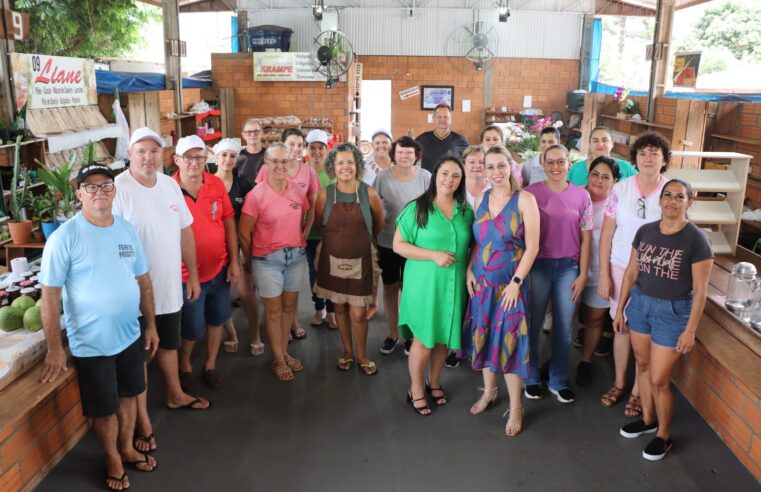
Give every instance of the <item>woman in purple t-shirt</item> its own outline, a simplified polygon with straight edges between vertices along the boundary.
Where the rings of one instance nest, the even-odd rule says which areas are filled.
[[[690,185],[682,180],[672,179],[666,183],[660,194],[661,219],[641,226],[636,233],[632,243],[630,259],[623,278],[620,298],[614,321],[614,328],[618,333],[629,332],[637,363],[637,369],[642,408],[642,418],[623,426],[619,431],[623,437],[632,438],[649,433],[657,434],[642,452],[642,457],[653,462],[662,459],[671,447],[670,430],[674,401],[670,386],[673,368],[680,356],[689,352],[694,347],[696,330],[705,304],[709,278],[714,256],[706,233],[688,220],[687,211],[693,202],[693,191]]]
[[[544,315],[551,299],[553,308],[553,330],[549,371],[549,389],[561,403],[571,403],[576,398],[568,383],[568,359],[571,342],[573,313],[587,281],[593,225],[593,212],[591,199],[586,189],[569,183],[567,177],[569,166],[568,150],[561,145],[554,145],[545,150],[543,163],[548,179],[524,189],[535,196],[540,211],[540,251],[530,273],[531,320],[529,333],[530,355],[530,371],[525,383],[524,395],[530,399],[542,399],[542,393],[539,370],[539,341]]]

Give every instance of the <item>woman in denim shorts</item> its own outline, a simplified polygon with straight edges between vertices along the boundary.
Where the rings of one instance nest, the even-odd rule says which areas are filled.
[[[278,379],[285,381],[293,379],[293,373],[303,370],[302,362],[287,353],[290,330],[297,310],[298,292],[304,279],[306,264],[304,225],[305,215],[309,207],[308,199],[296,184],[287,180],[288,150],[282,143],[273,143],[267,149],[264,156],[264,162],[268,170],[266,178],[246,196],[239,224],[239,239],[242,250],[251,252],[251,258],[247,257],[243,267],[252,271],[257,292],[265,307],[265,324],[273,355],[272,369]]]
[[[649,433],[656,433],[655,437],[645,448],[642,457],[654,462],[662,459],[671,447],[670,430],[674,402],[670,384],[672,370],[680,355],[688,353],[694,347],[696,330],[704,308],[709,277],[713,262],[713,254],[709,240],[704,232],[688,220],[687,212],[693,201],[693,192],[689,183],[673,178],[663,188],[660,194],[661,220],[640,226],[632,243],[632,254],[624,275],[620,300],[614,321],[614,328],[618,333],[629,329],[636,360],[643,414],[642,418],[622,427],[619,432],[623,437],[632,438]]]

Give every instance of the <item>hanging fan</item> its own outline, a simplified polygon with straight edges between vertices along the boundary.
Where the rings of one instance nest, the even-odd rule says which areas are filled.
[[[331,30],[321,32],[315,39],[312,54],[311,53],[312,65],[316,71],[327,77],[326,88],[333,88],[339,77],[347,73],[354,60],[354,54],[352,45],[348,37],[343,32]]]
[[[483,21],[478,20],[469,25],[462,26],[457,32],[456,37],[460,47],[459,51],[467,59],[474,64],[475,70],[482,70],[485,63],[495,55],[494,51],[498,42],[498,37],[497,30],[491,25]]]

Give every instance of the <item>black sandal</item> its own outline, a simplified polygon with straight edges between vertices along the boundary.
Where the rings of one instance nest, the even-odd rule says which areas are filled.
[[[442,387],[432,388],[426,381],[426,393],[430,394],[437,406],[442,406],[447,404],[448,402],[446,394]],[[433,395],[433,391],[441,391],[442,395],[437,397]]]
[[[136,471],[140,472],[149,473],[155,471],[157,467],[157,462],[149,469],[141,469],[138,465],[145,465],[150,466],[150,460],[151,456],[147,453],[141,453],[144,458],[143,460],[127,461],[123,461],[123,463],[132,466]]]
[[[129,486],[125,487],[123,482],[127,476],[126,470],[121,477],[110,476],[106,471],[106,475],[105,473],[106,486],[109,490],[120,491],[128,490],[130,488]],[[123,485],[121,489],[114,488],[110,486],[109,481],[117,482]]]
[[[147,436],[136,434],[133,438],[133,446],[138,452],[151,454],[157,451],[157,446],[152,448],[150,446],[152,441],[155,437],[153,433]],[[145,451],[139,450],[135,444],[138,441],[143,442],[147,444],[148,450]]]
[[[426,397],[424,396],[413,400],[411,393],[408,391],[406,400],[408,404],[410,404],[414,411],[419,415],[426,417],[431,415],[431,410],[427,403]],[[414,403],[422,400],[426,400],[426,405],[422,407],[416,407]]]

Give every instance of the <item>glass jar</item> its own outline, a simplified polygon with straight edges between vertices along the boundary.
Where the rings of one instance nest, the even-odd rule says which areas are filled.
[[[726,294],[725,307],[747,322],[750,318],[750,309],[754,299],[754,293],[758,284],[756,277],[757,270],[753,264],[745,262],[740,262],[735,265],[730,276],[729,282]]]
[[[22,294],[20,294],[21,288],[15,285],[12,285],[6,289],[6,291],[8,295],[8,299],[11,303]]]

